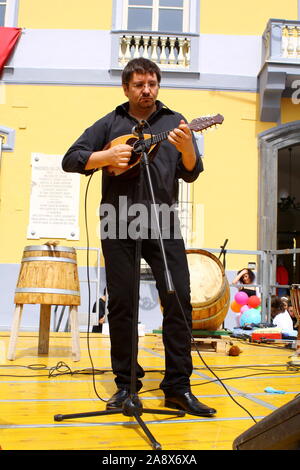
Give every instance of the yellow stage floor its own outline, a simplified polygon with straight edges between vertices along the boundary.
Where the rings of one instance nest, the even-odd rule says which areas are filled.
[[[152,450],[149,440],[135,419],[122,414],[55,421],[53,415],[105,410],[105,402],[115,391],[114,377],[110,369],[109,337],[97,334],[80,334],[81,360],[73,363],[71,355],[71,339],[69,333],[51,333],[49,355],[37,356],[38,333],[21,332],[18,339],[16,361],[7,361],[6,356],[10,332],[2,332],[0,338],[0,447],[5,450]],[[264,417],[293,399],[300,391],[300,371],[286,367],[294,352],[282,343],[261,345],[234,340],[242,352],[239,356],[230,356],[226,353],[200,349],[200,353],[210,368],[225,384],[232,397],[227,392],[203,363],[197,352],[193,352],[194,370],[191,380],[192,390],[199,400],[218,410],[214,418],[200,418],[186,414],[183,418],[143,413],[142,418],[164,450],[231,450],[234,439]],[[163,395],[158,387],[164,371],[164,354],[160,335],[151,334],[139,338],[139,361],[146,371],[144,386],[139,395],[145,408],[163,409]],[[266,393],[265,388],[269,386],[286,393]],[[92,358],[95,374],[93,380],[89,350]],[[233,399],[244,407],[240,407]]]

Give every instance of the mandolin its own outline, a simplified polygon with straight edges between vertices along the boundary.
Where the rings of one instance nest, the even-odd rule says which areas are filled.
[[[162,132],[156,135],[144,134],[144,140],[140,140],[132,134],[120,136],[114,139],[105,146],[104,150],[120,144],[126,144],[132,146],[132,154],[127,167],[125,169],[112,166],[108,166],[103,168],[104,171],[111,176],[123,177],[127,178],[135,176],[139,170],[139,166],[143,151],[147,152],[149,160],[152,161],[158,149],[159,145],[162,141],[167,140],[169,133],[174,129]],[[192,120],[188,125],[191,131],[200,132],[213,126],[219,125],[223,123],[224,117],[218,113],[217,115],[200,117]]]

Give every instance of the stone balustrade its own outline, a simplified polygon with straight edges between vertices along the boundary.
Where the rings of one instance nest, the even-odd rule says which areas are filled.
[[[291,60],[291,61],[300,59],[300,21],[292,21],[271,19],[268,23],[265,31],[263,35],[263,62],[273,60],[279,61],[282,60]]]
[[[288,24],[290,25],[282,25],[282,36],[281,47],[282,57],[289,58],[300,58],[300,25]]]
[[[141,57],[149,59],[158,64],[165,69],[188,70],[190,65],[190,52],[191,46],[190,39],[185,37],[166,35],[123,34],[119,40],[119,65],[123,66],[130,60],[134,58]]]

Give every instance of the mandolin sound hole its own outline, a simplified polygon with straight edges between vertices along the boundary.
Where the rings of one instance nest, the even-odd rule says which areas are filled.
[[[128,163],[128,165],[132,165],[136,163],[139,159],[139,154],[138,154],[133,151],[132,152],[131,157]],[[133,148],[134,144],[139,140],[136,138],[131,138],[126,141],[126,144],[132,146]]]
[[[131,137],[133,138],[129,138],[126,142],[127,145],[134,146],[134,145],[138,140],[137,138]]]

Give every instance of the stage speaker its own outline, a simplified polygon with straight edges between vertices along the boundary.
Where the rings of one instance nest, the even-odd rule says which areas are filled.
[[[233,443],[233,450],[300,450],[300,395],[276,410],[236,438]]]

